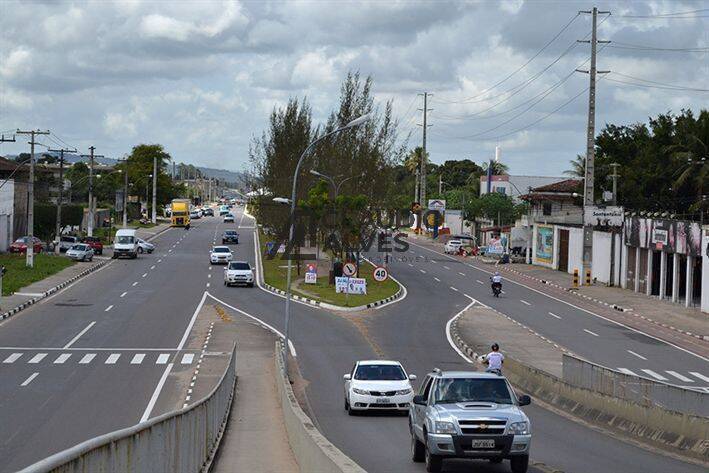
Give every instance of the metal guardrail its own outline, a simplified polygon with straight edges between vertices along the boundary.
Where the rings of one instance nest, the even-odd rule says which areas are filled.
[[[208,471],[214,458],[228,420],[236,385],[236,353],[234,344],[228,366],[217,384],[209,394],[190,406],[170,412],[131,427],[109,433],[86,441],[49,457],[25,468],[19,473],[68,473],[101,472],[105,473],[158,471],[187,473]]]
[[[709,393],[680,387],[642,377],[625,374],[575,357],[564,353],[562,365],[563,381],[575,386],[587,389],[618,398],[635,402],[644,406],[658,406],[668,410],[698,416],[709,417]]]

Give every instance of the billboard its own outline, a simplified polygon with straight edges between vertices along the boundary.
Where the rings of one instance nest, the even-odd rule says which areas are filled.
[[[625,220],[625,245],[642,248],[656,248],[669,253],[675,253],[696,256],[700,256],[702,252],[701,245],[701,228],[698,222],[657,219],[637,217],[633,217]]]
[[[554,245],[554,230],[553,226],[537,225],[536,246],[536,261],[551,264],[553,263]]]
[[[604,207],[598,206],[584,206],[584,221],[595,226],[615,226],[619,227],[623,225],[624,212],[623,207],[617,206],[608,206]]]

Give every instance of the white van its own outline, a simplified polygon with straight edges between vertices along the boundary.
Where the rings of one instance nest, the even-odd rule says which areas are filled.
[[[114,241],[112,258],[118,258],[122,256],[127,256],[134,259],[137,258],[138,252],[138,241],[135,229],[119,229],[116,233]]]

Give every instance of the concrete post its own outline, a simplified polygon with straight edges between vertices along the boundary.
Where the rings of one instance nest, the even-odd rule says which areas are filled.
[[[659,295],[660,299],[666,299],[666,290],[667,268],[667,253],[662,250],[660,260],[660,284]]]
[[[686,262],[686,272],[685,295],[685,307],[690,307],[693,301],[693,285],[694,263],[694,256],[688,255]]]
[[[652,294],[652,289],[653,261],[653,257],[654,253],[652,249],[648,249],[647,252],[648,255],[646,277],[646,289],[645,293],[649,296]]]
[[[701,279],[702,283],[700,287],[702,288],[701,295],[701,311],[704,313],[709,313],[709,226],[706,226],[702,229],[703,237],[701,248],[703,249],[702,254],[702,272]]]
[[[673,255],[673,265],[672,296],[672,302],[678,302],[679,298],[679,263],[680,261],[679,254],[675,253]]]
[[[636,254],[635,265],[634,274],[635,272],[634,285],[634,292],[639,292],[640,284],[640,276],[639,272],[640,268],[640,258],[641,250],[640,246],[635,248]]]

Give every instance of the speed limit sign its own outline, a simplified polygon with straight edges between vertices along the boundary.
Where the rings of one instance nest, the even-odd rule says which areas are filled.
[[[355,275],[356,271],[356,267],[354,263],[348,262],[343,267],[343,271],[344,275],[349,277]]]
[[[386,280],[388,276],[388,272],[386,268],[379,266],[374,269],[373,275],[374,279],[378,282],[382,282]]]

